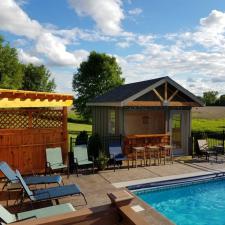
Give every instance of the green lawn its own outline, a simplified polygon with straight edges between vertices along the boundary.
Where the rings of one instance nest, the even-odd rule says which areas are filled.
[[[80,131],[87,131],[89,135],[91,134],[92,130],[92,125],[83,119],[80,115],[73,111],[70,111],[68,115],[68,125],[69,137],[73,137],[75,138]]]
[[[225,119],[207,119],[193,118],[192,121],[192,131],[201,131],[199,132],[206,131],[211,131],[215,132],[225,130]]]

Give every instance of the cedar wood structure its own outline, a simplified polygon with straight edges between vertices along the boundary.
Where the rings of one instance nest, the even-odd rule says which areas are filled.
[[[24,91],[0,89],[0,161],[6,161],[13,169],[18,168],[22,173],[44,172],[46,160],[45,151],[46,147],[56,147],[61,146],[64,160],[66,163],[67,159],[68,146],[67,127],[67,107],[72,105],[73,99],[73,95],[40,92]]]
[[[93,133],[98,133],[101,137],[107,150],[109,144],[117,139],[122,137],[121,145],[123,145],[125,154],[129,154],[132,150],[132,146],[141,146],[149,144],[173,144],[175,154],[188,154],[190,149],[189,138],[191,134],[191,108],[203,106],[203,104],[197,97],[181,86],[169,77],[162,77],[155,79],[122,85],[101,96],[95,98],[86,105],[92,107],[93,119]]]

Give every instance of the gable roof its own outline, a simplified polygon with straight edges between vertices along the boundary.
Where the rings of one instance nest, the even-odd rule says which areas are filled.
[[[87,105],[92,106],[96,105],[108,106],[112,106],[116,105],[119,106],[123,106],[125,102],[132,101],[136,99],[138,97],[150,91],[166,82],[167,82],[178,89],[180,91],[184,93],[189,97],[195,102],[199,104],[199,106],[203,106],[204,104],[193,94],[187,90],[170,78],[171,77],[165,76],[167,77],[162,77],[154,79],[138,82],[121,85],[104,94],[100,96],[98,96],[91,100]]]

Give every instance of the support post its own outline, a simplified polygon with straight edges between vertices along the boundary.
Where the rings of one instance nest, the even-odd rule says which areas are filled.
[[[67,107],[63,107],[63,116],[62,120],[63,132],[63,155],[65,163],[69,162],[68,161],[68,137],[67,122]]]

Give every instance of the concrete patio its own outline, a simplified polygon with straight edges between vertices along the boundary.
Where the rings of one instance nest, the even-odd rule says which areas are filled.
[[[118,183],[120,184],[124,182],[133,181],[137,182],[138,180],[147,179],[147,180],[164,178],[170,176],[183,176],[191,174],[193,175],[208,172],[212,172],[225,171],[225,167],[224,156],[223,158],[219,158],[217,162],[214,160],[207,162],[203,159],[196,159],[184,161],[176,161],[172,164],[161,165],[157,166],[150,166],[134,168],[130,168],[130,171],[126,168],[118,169],[114,172],[113,170],[109,170],[101,171],[95,174],[85,175],[80,174],[78,178],[75,174],[71,174],[69,178],[65,175],[63,176],[64,184],[74,183],[78,184],[85,195],[87,199],[88,204],[86,206],[82,197],[77,196],[71,197],[63,198],[59,200],[60,203],[64,203],[71,202],[76,209],[80,209],[88,207],[90,208],[97,207],[105,205],[109,205],[111,203],[106,193],[112,192],[118,189],[116,187]],[[138,212],[143,215],[147,220],[153,224],[172,224],[164,219],[156,212],[140,200],[139,199],[135,199],[132,204],[135,205],[139,205],[146,210]],[[0,204],[6,205],[6,200],[2,192],[0,199]],[[13,199],[9,203],[10,206],[14,203]],[[120,188],[124,190],[124,187]],[[12,210],[15,207],[11,207]]]

